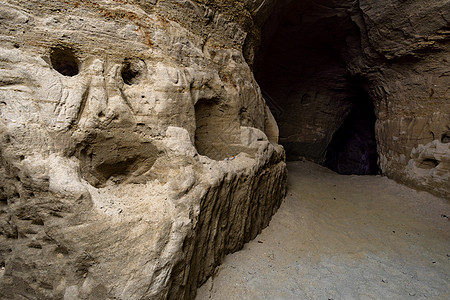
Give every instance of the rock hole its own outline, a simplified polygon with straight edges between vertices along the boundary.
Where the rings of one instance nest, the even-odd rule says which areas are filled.
[[[30,248],[38,249],[42,249],[42,245],[40,243],[33,241],[31,242],[27,245]]]
[[[36,225],[42,226],[44,225],[44,221],[40,218],[35,218],[37,219],[33,219],[31,223],[31,224]]]
[[[450,132],[447,132],[443,134],[441,138],[441,142],[444,143],[450,143]]]
[[[76,76],[79,72],[79,62],[74,53],[70,48],[64,47],[56,47],[51,50],[50,57],[51,64],[53,68],[61,74],[65,76]]]
[[[109,178],[113,176],[118,176],[126,174],[130,172],[130,170],[129,170],[135,163],[138,158],[136,157],[130,157],[122,161],[120,161],[112,163],[104,163],[97,166],[96,170],[102,174],[105,178]]]
[[[4,137],[4,143],[7,144],[11,142],[11,137],[7,134],[5,134]]]
[[[236,134],[240,131],[239,122],[233,122],[232,116],[228,114],[229,108],[225,105],[220,103],[219,99],[200,99],[195,105],[196,128],[195,137],[195,146],[199,154],[207,156],[212,159],[216,160],[220,160],[237,155],[240,151],[240,135]]]
[[[114,137],[107,137],[99,135],[93,140],[86,141],[86,144],[80,145],[75,154],[81,161],[81,173],[84,179],[89,182],[92,186],[101,187],[105,185],[110,178],[113,183],[121,183],[127,180],[133,182],[139,181],[144,174],[152,167],[157,158],[158,149],[149,141],[141,142],[138,136],[127,131],[122,133],[116,133]]]
[[[2,186],[0,186],[0,207],[3,206],[7,206],[8,204],[8,196],[6,192],[4,187]]]
[[[439,165],[439,161],[435,159],[431,158],[426,158],[428,159],[424,159],[420,162],[419,167],[425,169],[431,169],[437,167]]]
[[[57,253],[59,253],[65,255],[69,254],[69,251],[67,247],[60,245],[58,245],[54,251]]]
[[[124,60],[122,68],[121,73],[122,78],[125,84],[129,85],[138,84],[146,73],[146,65],[144,61],[140,59],[136,58],[132,58],[134,59],[126,59]]]

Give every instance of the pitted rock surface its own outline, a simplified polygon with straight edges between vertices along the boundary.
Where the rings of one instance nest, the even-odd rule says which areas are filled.
[[[1,24],[0,29],[0,234],[0,292],[2,299],[28,298],[41,299],[193,299],[198,285],[207,279],[226,254],[238,250],[266,226],[286,193],[286,172],[283,148],[277,144],[277,126],[263,100],[258,86],[244,57],[243,48],[249,26],[244,23],[263,3],[250,2],[233,15],[224,4],[209,5],[192,1],[128,1],[124,0],[76,1],[8,1],[0,5]]]

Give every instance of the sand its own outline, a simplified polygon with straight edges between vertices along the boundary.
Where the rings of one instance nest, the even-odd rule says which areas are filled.
[[[196,300],[211,299],[326,299],[450,299],[450,201],[408,188],[382,176],[349,176],[339,175],[327,169],[309,162],[293,162],[288,164],[289,176],[288,182],[289,188],[287,197],[267,228],[254,240],[245,245],[243,250],[227,256],[212,278],[199,289]]]

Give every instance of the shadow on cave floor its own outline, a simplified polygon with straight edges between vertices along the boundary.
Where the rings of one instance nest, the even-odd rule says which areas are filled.
[[[268,227],[254,240],[245,245],[242,251],[227,256],[214,277],[199,289],[197,300],[208,299],[412,299],[448,299],[450,274],[449,253],[450,234],[449,227],[450,203],[427,193],[413,190],[380,176],[343,176],[311,162],[289,162],[288,195]]]

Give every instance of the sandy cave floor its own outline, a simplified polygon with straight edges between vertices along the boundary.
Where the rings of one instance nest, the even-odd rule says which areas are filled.
[[[343,176],[317,165],[307,162],[293,162],[289,164],[288,195],[269,225],[256,239],[245,245],[243,250],[227,256],[213,277],[199,289],[196,300],[211,299],[326,299],[450,299],[450,201],[408,188],[382,176]]]

